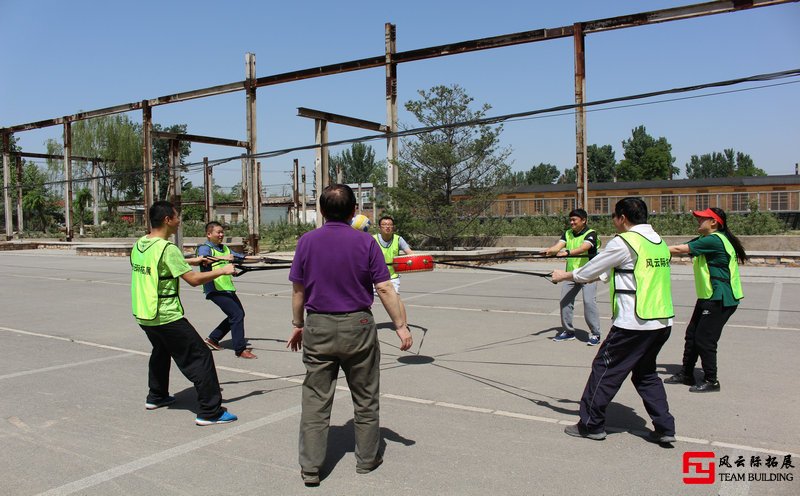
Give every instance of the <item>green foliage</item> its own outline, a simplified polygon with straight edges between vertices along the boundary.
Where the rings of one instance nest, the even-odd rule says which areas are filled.
[[[23,196],[22,200],[24,217],[27,228],[32,230],[47,231],[61,214],[58,211],[58,199],[46,189],[47,176],[38,166],[32,163],[25,163],[23,170]]]
[[[152,143],[153,157],[153,165],[156,185],[155,194],[156,200],[161,199],[168,200],[167,195],[170,174],[169,163],[169,140],[165,139],[154,139]],[[176,124],[168,126],[163,126],[159,124],[153,124],[153,130],[156,131],[183,134],[187,132],[188,126],[185,124]],[[191,143],[187,141],[181,141],[179,147],[179,163],[184,164],[191,151]],[[184,166],[182,170],[186,170]]]
[[[143,236],[145,232],[143,227],[132,224],[128,222],[116,219],[109,222],[103,223],[99,226],[94,227],[94,236],[100,238],[115,238],[138,237]]]
[[[588,181],[592,183],[605,182],[613,182],[616,170],[616,165],[615,153],[611,145],[606,145],[598,147],[595,143],[587,147],[587,157]]]
[[[756,166],[750,156],[741,152],[737,152],[733,149],[725,149],[722,153],[714,152],[700,156],[692,155],[689,163],[685,165],[687,177],[692,179],[697,178],[728,177],[735,176],[767,176],[766,172]]]
[[[200,205],[186,205],[182,207],[182,220],[185,222],[191,222],[195,221],[203,223],[205,219],[205,209],[203,204],[205,200],[205,196],[204,189],[199,187],[194,187],[191,182],[186,182],[182,188],[182,202],[200,202]]]
[[[514,186],[540,184],[552,184],[559,178],[559,169],[552,164],[540,163],[539,165],[531,167],[528,171],[509,172],[499,183],[504,186]]]
[[[118,198],[121,193],[127,198],[141,198],[142,173],[142,150],[141,125],[132,121],[125,114],[121,114],[78,121],[71,126],[72,155],[100,159],[97,164],[100,181],[99,193],[106,208],[108,217],[113,218],[118,202]],[[48,167],[51,181],[61,179],[63,175],[63,165],[61,160],[48,159]],[[91,172],[90,165],[84,162],[76,161],[73,167],[73,177],[88,176]],[[63,154],[63,145],[58,141],[50,139],[46,143],[49,154]]]
[[[386,178],[385,162],[375,161],[375,150],[370,146],[363,143],[353,143],[349,149],[344,150],[338,155],[331,156],[329,162],[330,176],[334,181],[341,169],[343,183],[348,184],[364,183],[385,184]]]
[[[445,127],[403,141],[399,161],[400,171],[399,186],[388,192],[396,213],[413,218],[418,235],[438,240],[444,248],[452,247],[458,237],[486,211],[496,197],[496,189],[502,178],[508,173],[509,167],[506,161],[511,150],[501,148],[498,140],[503,126],[476,125]],[[446,126],[482,118],[491,107],[486,103],[476,110],[470,108],[473,100],[459,85],[448,86],[436,86],[427,91],[418,91],[422,99],[406,102],[405,107],[424,126]],[[454,198],[457,191],[462,197],[456,202]]]
[[[264,243],[264,247],[271,250],[290,250],[295,248],[299,237],[305,233],[314,229],[315,225],[311,223],[304,223],[298,224],[281,221],[261,227],[260,236]]]
[[[617,167],[617,178],[621,181],[633,181],[646,180],[669,179],[680,172],[678,168],[673,166],[675,159],[671,153],[671,146],[664,137],[656,139],[649,135],[643,125],[632,130],[632,138],[623,140],[624,158]]]
[[[569,183],[576,184],[577,182],[577,175],[574,167],[570,168],[564,170],[563,174],[558,178],[557,183],[561,184],[565,184]]]

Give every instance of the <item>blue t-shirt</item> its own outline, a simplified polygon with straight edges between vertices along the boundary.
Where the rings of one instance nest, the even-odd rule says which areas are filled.
[[[210,241],[207,242],[197,247],[197,256],[212,256],[212,251],[209,245]],[[216,292],[229,292],[227,291],[219,291],[216,287],[213,280],[203,285],[203,290],[207,297],[210,294]],[[245,255],[231,250],[230,252],[233,256],[235,261],[239,261],[244,260]],[[207,272],[213,270],[211,264],[206,265],[200,265],[200,272]],[[223,251],[224,245],[220,244],[214,244],[216,251]]]
[[[325,313],[352,312],[368,309],[373,305],[373,285],[387,281],[390,277],[382,251],[372,236],[367,233],[353,229],[350,225],[344,222],[329,221],[321,227],[306,233],[299,239],[288,280],[304,285],[306,310]]]

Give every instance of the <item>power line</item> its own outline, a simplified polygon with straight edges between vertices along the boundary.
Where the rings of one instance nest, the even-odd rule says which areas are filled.
[[[784,85],[800,83],[800,81],[792,81],[683,97],[656,101],[614,106],[594,109],[590,107],[599,107],[613,103],[645,99],[663,95],[684,93],[710,88],[715,88],[760,81],[772,81],[800,76],[800,68],[719,81],[610,98],[576,104],[568,104],[513,113],[447,124],[407,129],[393,133],[382,133],[325,143],[326,147],[385,139],[393,137],[408,137],[443,130],[463,127],[495,125],[501,123],[571,115],[576,108],[587,108],[587,112],[592,112],[694,99],[768,88]],[[275,150],[249,155],[243,154],[208,161],[209,167],[213,168],[238,159],[255,158],[272,158],[298,151],[315,150],[323,145],[313,144]],[[193,162],[177,166],[185,172],[201,172],[206,162]],[[134,171],[96,176],[100,179],[123,177],[130,175],[141,175],[144,171],[141,169]],[[66,184],[66,180],[45,182],[43,185],[53,185]],[[169,172],[170,167],[155,167],[148,172],[157,170]]]

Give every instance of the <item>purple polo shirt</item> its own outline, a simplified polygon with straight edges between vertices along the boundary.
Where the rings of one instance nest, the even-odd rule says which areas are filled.
[[[306,310],[325,313],[353,312],[370,308],[373,303],[373,284],[391,280],[382,251],[373,237],[363,231],[355,230],[346,222],[329,221],[320,228],[306,233],[299,239],[289,275],[289,281],[304,285]]]

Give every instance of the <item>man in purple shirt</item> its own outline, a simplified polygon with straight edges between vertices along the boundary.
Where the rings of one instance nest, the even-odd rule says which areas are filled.
[[[320,484],[319,471],[325,459],[331,410],[339,368],[344,370],[351,393],[354,409],[356,472],[362,474],[369,473],[381,464],[379,413],[380,352],[376,326],[371,311],[374,286],[381,301],[395,326],[403,352],[412,346],[412,336],[402,315],[398,296],[394,290],[382,251],[374,239],[367,233],[352,229],[349,223],[355,212],[356,200],[352,189],[345,185],[337,184],[326,187],[320,196],[319,205],[326,222],[323,226],[302,236],[298,242],[289,277],[293,285],[292,305],[293,317],[293,330],[287,345],[293,352],[303,348],[303,361],[307,370],[302,390],[302,408],[299,445],[299,460],[303,482],[309,487]]]

